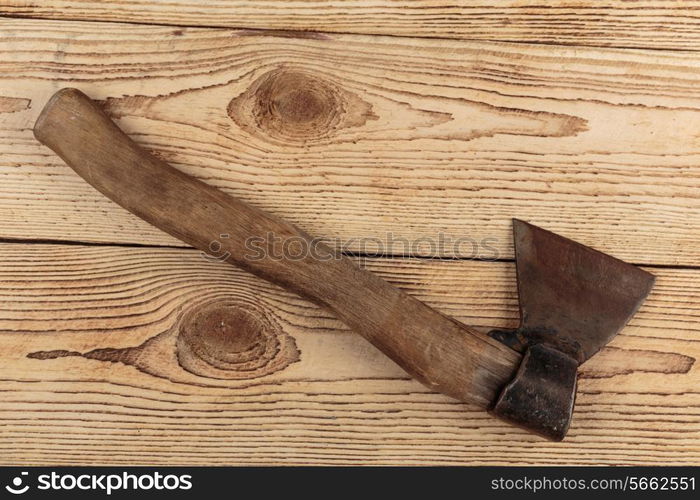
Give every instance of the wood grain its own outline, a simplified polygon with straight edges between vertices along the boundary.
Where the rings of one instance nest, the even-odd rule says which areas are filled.
[[[104,101],[105,108],[135,140],[178,168],[350,250],[399,255],[408,253],[479,258],[509,258],[511,254],[510,217],[517,216],[632,262],[671,265],[700,265],[698,219],[700,215],[700,91],[696,83],[700,67],[694,52],[570,48],[536,45],[335,35],[273,36],[221,29],[187,29],[102,23],[5,20],[0,31],[0,110],[0,234],[3,238],[178,245],[171,239],[102,198],[32,138],[30,128],[47,98],[61,86],[75,86]],[[442,237],[451,242],[466,241],[468,246],[430,245]]]
[[[565,443],[552,443],[498,421],[479,409],[426,390],[365,341],[316,306],[223,263],[211,261],[195,250],[130,248],[73,245],[1,244],[0,249],[0,433],[3,449],[1,464],[306,464],[697,464],[700,460],[700,374],[696,360],[700,355],[700,270],[654,270],[660,279],[650,298],[614,343],[584,365],[572,428]],[[361,264],[444,312],[482,329],[515,326],[518,314],[513,264],[419,259],[364,259]],[[193,312],[208,318],[213,304],[226,305],[230,315],[210,322],[226,321],[224,337],[218,329],[192,325]],[[216,357],[189,348],[196,332],[212,335],[203,345],[216,347]]]
[[[174,27],[4,18],[0,24],[0,238],[153,245],[179,244],[105,200],[31,137],[31,125],[52,92],[70,84],[102,99],[106,109],[136,141],[179,168],[355,252],[402,255],[413,242],[422,254],[453,256],[450,248],[431,248],[424,238],[468,238],[477,251],[457,257],[511,258],[510,216],[526,219],[630,261],[654,264],[658,282],[649,300],[612,344],[584,365],[573,426],[565,443],[550,443],[504,424],[473,407],[427,391],[366,342],[314,305],[189,249],[0,243],[0,435],[2,464],[654,464],[700,464],[699,281],[700,243],[699,107],[697,1],[561,2],[389,2],[242,2],[122,1],[0,1],[0,15],[179,24]],[[512,262],[364,258],[361,263],[434,307],[482,330],[515,326],[518,311]],[[197,29],[190,25],[300,30],[272,33],[251,30]],[[410,38],[313,33],[305,30],[426,37]]]
[[[145,151],[118,128],[94,101],[77,89],[65,88],[58,91],[43,109],[33,129],[36,138],[54,151],[83,179],[107,197],[156,227],[203,252],[210,252],[213,243],[218,243],[220,259],[295,293],[331,311],[352,330],[368,340],[415,378],[433,390],[489,409],[502,389],[514,376],[522,358],[503,343],[483,336],[433,309],[372,273],[362,269],[346,256],[319,242],[290,223],[253,207],[194,177],[185,174]],[[620,283],[615,277],[609,281],[609,296],[632,294],[644,298],[654,279],[646,273],[635,274],[636,268],[629,266],[617,273],[611,264],[606,271],[611,276],[623,275],[627,286],[624,290],[613,289]],[[212,324],[230,317],[222,305],[193,323]],[[201,345],[197,350],[210,351],[218,344],[193,334],[189,339]],[[628,315],[636,309],[633,303],[616,306]],[[568,321],[561,328],[574,328],[572,322]]]
[[[700,43],[699,2],[695,0],[629,0],[625,1],[565,0],[471,0],[437,2],[433,0],[374,0],[350,1],[308,0],[291,2],[286,0],[195,2],[180,0],[45,0],[40,2],[25,0],[1,0],[0,12],[6,15],[62,19],[120,21],[124,22],[268,29],[395,35],[437,38],[450,38],[598,46],[687,49],[698,50]]]

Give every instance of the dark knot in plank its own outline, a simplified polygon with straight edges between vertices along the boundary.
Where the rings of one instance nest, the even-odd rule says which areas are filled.
[[[276,315],[256,297],[240,294],[234,296],[222,296],[204,299],[188,304],[166,330],[133,347],[104,347],[83,352],[65,349],[31,352],[26,356],[31,359],[48,360],[69,357],[76,357],[131,366],[143,373],[175,382],[202,385],[221,385],[221,381],[245,380],[258,378],[273,374],[300,360],[300,354],[294,338],[284,332]]]
[[[287,144],[294,143],[313,143],[333,135],[346,128],[362,126],[369,119],[376,119],[369,104],[331,80],[307,70],[280,68],[262,75],[244,92],[230,101],[227,112],[235,123],[250,133],[258,135],[262,134],[268,139]]]
[[[252,378],[267,375],[282,369],[299,359],[299,353],[293,338],[285,334],[275,319],[263,308],[251,302],[227,299],[218,299],[184,310],[178,322],[177,357],[181,366],[192,373],[207,377],[231,379]]]

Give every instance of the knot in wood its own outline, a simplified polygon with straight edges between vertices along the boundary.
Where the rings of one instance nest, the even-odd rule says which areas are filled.
[[[309,71],[296,69],[281,68],[269,72],[256,79],[248,90],[231,100],[227,110],[230,117],[242,128],[254,134],[263,133],[267,138],[287,144],[316,142],[346,127],[363,125],[368,118],[376,118],[371,112],[371,106],[335,83]]]
[[[180,365],[185,369],[197,375],[215,378],[231,379],[253,378],[267,375],[282,369],[299,359],[299,353],[293,338],[285,334],[273,316],[265,309],[253,303],[228,299],[218,299],[206,303],[198,304],[183,312],[178,323],[177,354]]]

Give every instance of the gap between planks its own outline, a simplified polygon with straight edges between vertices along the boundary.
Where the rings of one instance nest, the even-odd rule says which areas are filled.
[[[57,245],[97,247],[172,249],[192,249],[186,246],[140,243],[121,243],[95,242],[75,240],[24,239],[16,238],[0,238],[0,244]],[[347,251],[340,254],[355,259],[373,259],[402,260],[411,259],[445,261],[475,261],[499,263],[515,262],[515,258],[503,258],[485,259],[462,257],[457,257],[416,255],[408,256],[397,254],[375,254]],[[659,264],[640,262],[628,262],[631,264],[652,269],[698,270],[700,265],[681,265]]]

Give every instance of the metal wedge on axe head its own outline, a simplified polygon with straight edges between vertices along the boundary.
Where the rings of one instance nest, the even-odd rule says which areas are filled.
[[[514,230],[521,324],[513,331],[494,331],[488,336],[448,317],[368,271],[291,224],[247,204],[206,183],[185,174],[140,148],[110,120],[100,107],[77,89],[64,89],[56,93],[44,107],[34,127],[34,137],[54,151],[85,180],[113,201],[160,229],[206,253],[216,240],[226,261],[324,306],[430,389],[479,406],[508,421],[552,439],[564,439],[574,406],[577,367],[614,337],[642,303],[652,287],[654,277],[641,269],[519,220],[514,220]],[[248,243],[253,239],[264,242],[266,251],[262,257],[250,259]],[[294,251],[296,258],[278,258],[292,239],[297,247],[313,248],[313,252]]]

